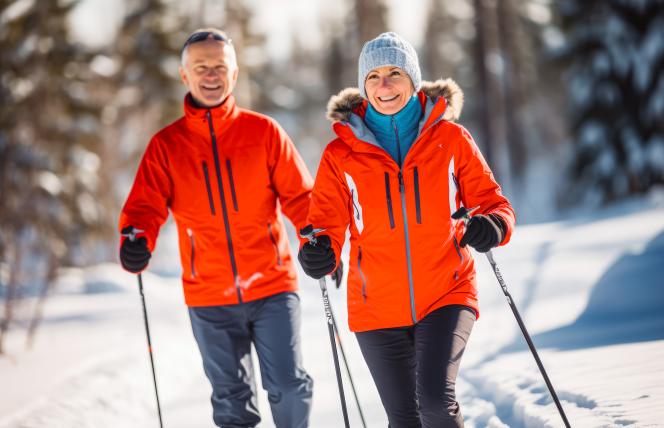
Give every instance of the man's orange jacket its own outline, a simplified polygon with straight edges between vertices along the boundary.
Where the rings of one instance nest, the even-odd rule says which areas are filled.
[[[184,104],[185,115],[156,134],[149,143],[140,165],[132,188],[121,214],[119,229],[131,226],[143,230],[150,250],[154,250],[160,227],[166,221],[169,208],[177,225],[185,300],[188,306],[223,305],[255,300],[281,292],[297,290],[296,275],[280,208],[298,229],[304,226],[313,181],[304,163],[287,135],[272,118],[237,107],[232,94],[221,106],[213,108],[195,108],[188,94]]]
[[[469,248],[460,248],[459,243],[465,226],[450,215],[462,205],[469,208],[478,207],[477,213],[498,215],[506,230],[502,245],[509,241],[515,221],[514,211],[505,197],[469,133],[462,127],[452,122],[459,116],[463,99],[461,91],[454,82],[447,80],[424,84],[418,96],[424,111],[419,133],[400,167],[378,143],[363,121],[367,105],[357,89],[347,89],[331,99],[327,112],[338,138],[328,145],[322,157],[313,191],[308,221],[316,228],[323,228],[330,237],[337,260],[344,242],[346,228],[350,227],[350,254],[347,298],[350,329],[355,332],[385,328],[413,325],[434,310],[446,305],[459,304],[469,306],[478,313],[475,267]]]

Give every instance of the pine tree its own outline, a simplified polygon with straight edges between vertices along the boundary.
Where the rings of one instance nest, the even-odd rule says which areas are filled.
[[[469,50],[468,41],[460,37],[457,29],[462,27],[472,25],[468,19],[464,20],[457,16],[453,16],[450,7],[458,6],[458,2],[452,6],[443,0],[433,0],[426,15],[425,42],[422,47],[423,53],[420,60],[423,72],[430,79],[454,77],[460,74],[459,69],[464,61],[468,61],[467,51]],[[463,2],[466,8],[471,7]]]
[[[355,87],[357,83],[357,62],[363,45],[383,32],[388,31],[387,16],[388,9],[384,0],[351,0],[347,16],[343,23],[336,23],[329,25],[330,41],[331,48],[330,53],[325,62],[325,74],[329,93],[335,93],[344,88],[350,86]]]
[[[248,6],[246,1],[240,0],[228,0],[225,5],[226,14],[224,28],[232,38],[237,55],[239,70],[238,81],[234,93],[240,106],[260,110],[270,105],[265,95],[271,89],[264,86],[266,68],[265,35],[257,30],[252,24],[254,11]]]
[[[84,236],[101,232],[108,227],[96,200],[103,199],[98,172],[100,163],[99,124],[100,106],[89,95],[93,82],[90,64],[94,54],[68,41],[67,18],[74,3],[50,2],[23,2],[1,3],[0,48],[0,167],[0,265],[8,274],[0,277],[0,288],[5,296],[5,306],[0,328],[0,354],[2,350],[2,339],[9,327],[14,313],[16,299],[25,295],[38,294],[42,297],[36,305],[38,314],[52,284],[59,265],[76,263],[83,252]]]
[[[142,154],[149,139],[157,130],[182,114],[182,99],[177,92],[181,86],[177,72],[180,63],[179,50],[187,36],[188,30],[180,28],[181,17],[177,15],[177,9],[163,0],[136,0],[127,5],[127,11],[117,37],[110,51],[110,55],[118,65],[118,71],[112,77],[112,93],[108,94],[109,115],[107,135],[114,135],[116,142],[109,142],[115,148],[114,161],[117,169],[124,170],[127,163],[137,164],[138,157]],[[127,188],[117,190],[127,192]]]
[[[596,202],[606,202],[631,194],[645,192],[654,185],[664,183],[664,2],[660,0],[641,1],[619,0],[566,0],[557,4],[567,41],[561,56],[567,61],[571,106],[570,113],[575,150],[571,168],[571,182],[566,201],[578,201],[584,196]]]
[[[387,30],[387,7],[384,0],[355,0],[354,5],[355,31],[360,50],[364,43],[376,37]]]

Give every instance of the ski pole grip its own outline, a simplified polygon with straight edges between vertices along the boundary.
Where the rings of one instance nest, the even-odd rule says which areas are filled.
[[[474,211],[475,212],[479,207],[479,206],[471,208],[467,208],[463,206],[462,206],[450,216],[455,220],[459,220],[462,219],[466,225],[471,218]]]
[[[312,245],[316,245],[317,244],[317,240],[316,235],[317,234],[324,231],[326,229],[318,229],[314,228],[312,224],[308,224],[308,225],[302,228],[299,233],[301,238],[306,238]]]
[[[125,237],[131,241],[129,242],[134,242],[136,239],[137,235],[145,231],[140,229],[135,228],[132,226],[128,226],[124,228],[123,228],[121,232],[122,236]]]

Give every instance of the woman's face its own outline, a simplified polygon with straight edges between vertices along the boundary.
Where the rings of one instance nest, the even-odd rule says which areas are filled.
[[[368,100],[371,104],[379,113],[387,115],[395,114],[405,106],[414,92],[414,87],[408,75],[403,69],[393,66],[384,66],[372,70],[367,76],[365,83],[365,90],[367,94]]]

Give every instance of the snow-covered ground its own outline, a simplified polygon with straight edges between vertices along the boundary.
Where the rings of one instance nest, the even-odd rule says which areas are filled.
[[[580,214],[569,220],[518,228],[510,245],[493,252],[573,427],[643,427],[664,426],[664,197],[661,192],[599,212]],[[8,338],[6,356],[0,357],[0,428],[65,427],[158,427],[141,307],[135,277],[121,271],[116,264],[67,271],[45,309],[45,319],[32,350],[24,350],[24,325],[18,324]],[[479,253],[476,258],[478,268],[481,316],[474,329],[462,365],[457,390],[468,427],[561,427],[562,422],[487,261]],[[143,275],[165,428],[212,427],[208,385],[191,331],[178,280],[174,237],[163,234],[151,271]],[[312,428],[343,427],[321,297],[317,282],[301,276],[302,323],[304,364],[315,381]],[[345,324],[344,290],[330,290],[331,300],[342,329],[342,340],[369,427],[384,427],[388,424],[372,381],[354,339]],[[265,394],[260,389],[259,404],[264,420],[260,427],[273,427]],[[346,391],[352,427],[361,426],[348,382]]]

